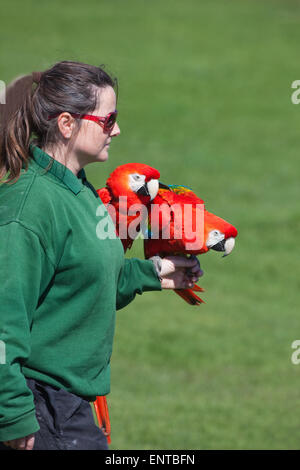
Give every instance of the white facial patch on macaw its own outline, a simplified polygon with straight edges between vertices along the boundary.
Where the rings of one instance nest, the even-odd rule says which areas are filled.
[[[137,193],[137,192],[141,187],[145,185],[145,175],[137,174],[139,173],[135,173],[133,174],[129,174],[129,186],[133,192]]]
[[[206,242],[206,246],[209,248],[216,245],[225,238],[224,234],[218,230],[213,230],[209,232],[209,234],[208,238]]]

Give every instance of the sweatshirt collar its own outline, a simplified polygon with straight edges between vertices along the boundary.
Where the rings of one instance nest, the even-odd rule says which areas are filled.
[[[86,179],[86,175],[84,169],[81,169],[78,173],[77,178],[74,173],[65,166],[50,156],[37,146],[30,144],[30,150],[31,154],[35,162],[41,167],[45,169],[52,175],[59,180],[65,185],[76,195],[80,192]]]

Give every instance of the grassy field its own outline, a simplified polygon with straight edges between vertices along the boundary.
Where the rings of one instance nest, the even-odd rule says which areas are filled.
[[[69,1],[1,1],[1,79],[7,81],[23,73],[44,69],[56,61],[67,59],[106,65],[119,79],[119,120],[121,135],[112,143],[108,163],[89,165],[87,173],[95,187],[103,186],[108,175],[117,165],[132,161],[143,162],[159,168],[163,182],[188,185],[204,199],[208,209],[233,223],[240,230],[233,255],[224,259],[215,251],[200,258],[205,274],[201,281],[206,303],[199,308],[190,307],[172,292],[146,293],[118,313],[112,367],[112,384],[109,399],[112,429],[112,449],[300,449],[300,406],[299,393],[300,367],[291,363],[292,341],[300,339],[299,312],[300,266],[296,248],[300,231],[299,179],[300,165],[300,107],[291,103],[291,83],[300,77],[299,47],[300,35],[300,4],[295,0],[160,0]],[[142,257],[142,244],[138,241],[129,256]]]

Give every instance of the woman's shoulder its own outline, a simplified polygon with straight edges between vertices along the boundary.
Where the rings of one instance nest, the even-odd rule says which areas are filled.
[[[11,220],[18,220],[24,216],[35,216],[44,214],[45,210],[49,211],[53,205],[53,194],[51,195],[50,187],[45,179],[44,181],[37,177],[37,173],[29,170],[25,171],[23,169],[19,177],[15,182],[3,183],[0,186],[0,223],[7,222]]]
[[[4,183],[0,184],[0,227],[11,222],[18,222],[25,230],[27,229],[35,233],[51,259],[55,259],[55,253],[60,250],[60,246],[63,246],[65,237],[67,236],[67,224],[62,223],[62,215],[64,205],[62,195],[59,187],[46,178],[41,177],[34,171],[29,170],[22,172],[17,181],[12,184]],[[60,193],[57,196],[56,192]]]
[[[29,168],[27,171],[22,171],[19,178],[13,184],[3,183],[0,186],[0,226],[12,222],[19,222],[26,228],[34,232],[45,246],[51,244],[57,237],[58,232],[62,238],[63,236],[61,224],[57,222],[62,218],[57,215],[63,211],[64,201],[60,187]]]

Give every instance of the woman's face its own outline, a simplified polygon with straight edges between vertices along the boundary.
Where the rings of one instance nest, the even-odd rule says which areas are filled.
[[[102,162],[107,160],[109,148],[112,138],[120,134],[120,130],[117,121],[111,131],[107,132],[96,122],[87,120],[81,120],[81,127],[79,132],[74,141],[73,151],[77,158],[84,165],[94,162]],[[98,107],[92,112],[88,114],[104,117],[116,110],[116,96],[113,88],[109,86],[98,89]]]

